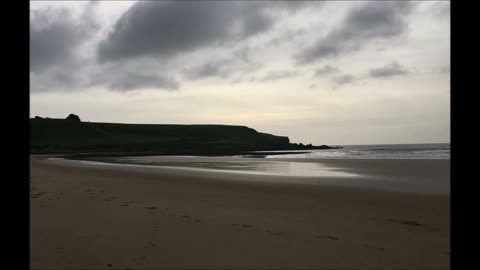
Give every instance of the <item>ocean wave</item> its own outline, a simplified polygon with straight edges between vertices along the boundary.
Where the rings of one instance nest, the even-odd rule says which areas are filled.
[[[376,145],[346,146],[342,149],[322,150],[313,150],[308,153],[271,156],[267,155],[266,158],[296,158],[303,159],[301,158],[318,159],[450,159],[450,148],[445,145],[430,145],[404,145],[403,147],[398,145],[391,145],[390,147],[387,145]]]
[[[375,149],[375,148],[373,149],[364,149],[367,151],[387,151],[391,150],[400,151],[417,151],[442,150],[450,150],[450,148],[394,148],[396,149],[388,148],[381,148]]]

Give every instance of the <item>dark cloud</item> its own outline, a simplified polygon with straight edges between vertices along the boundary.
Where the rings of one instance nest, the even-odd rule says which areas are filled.
[[[277,70],[275,71],[271,71],[264,76],[257,79],[255,78],[252,79],[252,81],[264,82],[280,80],[289,78],[296,77],[300,75],[301,74],[295,71],[285,70]]]
[[[282,31],[280,35],[275,36],[264,45],[268,46],[278,46],[286,42],[290,42],[301,37],[307,33],[307,28],[300,28],[298,29],[288,29],[286,30],[282,29]]]
[[[321,68],[316,69],[315,72],[315,76],[317,76],[318,77],[332,74],[340,72],[338,71],[340,70],[336,67],[330,66],[331,65],[326,65]]]
[[[372,69],[369,70],[369,74],[371,77],[382,78],[408,74],[408,72],[405,68],[396,62],[391,63],[384,66]]]
[[[99,86],[118,91],[128,91],[140,88],[179,89],[180,83],[174,78],[182,74],[185,79],[195,80],[210,77],[230,78],[234,74],[238,81],[243,81],[246,75],[254,73],[262,65],[253,61],[250,54],[257,51],[258,44],[253,48],[249,42],[241,43],[250,37],[270,30],[278,19],[279,12],[293,13],[307,6],[320,6],[317,2],[303,1],[292,2],[284,1],[221,2],[215,1],[138,1],[122,14],[108,34],[98,43],[89,43],[96,34],[102,33],[94,15],[96,1],[90,1],[77,14],[75,9],[57,8],[42,9],[32,12],[30,23],[31,49],[31,91],[74,91],[80,89]],[[191,60],[189,53],[202,54],[204,49],[212,50],[216,47],[226,49],[230,46],[237,48],[232,50],[230,58],[209,59],[202,63],[197,60]],[[262,81],[274,80],[294,76],[293,73],[269,73]],[[176,61],[169,61],[179,54],[183,57],[174,60],[192,62],[185,68],[181,69]],[[157,64],[143,65],[149,60],[157,61]],[[94,55],[88,54],[90,46],[96,51]]]
[[[81,8],[77,14],[70,10],[65,8],[53,7],[42,8],[31,12],[30,21],[30,89],[31,93],[50,91],[74,91],[79,89],[86,83],[85,69],[87,65],[81,52],[85,45],[93,36],[99,28],[94,12],[97,2],[91,1]]]
[[[260,1],[264,3],[264,8],[276,8],[282,10],[284,10],[290,13],[292,13],[296,12],[301,9],[307,7],[319,7],[323,6],[326,1],[317,1],[319,0],[311,1],[295,1],[290,0],[286,1]]]
[[[96,3],[91,2],[87,4],[79,17],[75,17],[70,10],[63,8],[46,8],[32,12],[30,20],[30,70],[37,73],[47,71],[50,67],[69,64],[73,64],[77,60],[76,50],[87,41],[90,36],[98,29],[98,25],[92,14],[92,10]]]
[[[263,2],[195,1],[139,1],[123,14],[105,40],[99,44],[98,56],[101,61],[109,61],[144,56],[155,56],[163,58],[168,58],[178,54],[192,51],[203,47],[223,45],[249,37],[268,30],[273,24],[274,20],[269,11],[268,5]]]
[[[253,62],[250,55],[254,49],[251,47],[247,46],[242,48],[241,48],[233,52],[233,55],[238,59],[246,63],[253,64]]]
[[[97,2],[92,1],[84,6],[79,16],[74,16],[72,10],[57,8],[41,9],[32,13],[30,24],[30,69],[31,89],[32,93],[48,91],[74,91],[91,87],[102,86],[115,91],[129,91],[141,88],[156,88],[168,90],[174,90],[179,88],[179,84],[172,76],[161,72],[155,73],[151,70],[161,70],[166,66],[156,63],[146,63],[141,61],[129,62],[113,65],[100,65],[91,59],[83,59],[79,53],[81,47],[89,41],[93,34],[98,33],[99,27],[94,16],[94,10]]]
[[[122,63],[115,63],[98,65],[95,70],[90,72],[88,87],[93,87],[102,86],[114,91],[131,91],[143,88],[151,88],[167,90],[176,90],[180,88],[180,84],[174,76],[167,71],[171,69],[166,63],[147,60],[141,61]]]
[[[112,90],[123,91],[129,91],[141,88],[159,88],[169,90],[176,90],[179,88],[179,84],[174,78],[161,75],[157,74],[151,75],[145,74],[131,73],[127,73],[112,79],[106,80],[106,87]]]
[[[394,61],[386,65],[376,68],[370,69],[367,74],[359,74],[355,75],[351,74],[345,74],[337,76],[332,79],[334,86],[333,90],[334,90],[344,85],[356,83],[360,81],[364,81],[368,79],[372,79],[391,78],[389,77],[404,75],[409,73],[408,70],[398,63]]]
[[[84,67],[77,67],[73,73],[70,69],[65,69],[54,67],[45,73],[37,74],[33,72],[30,73],[31,89],[32,93],[52,91],[59,91],[70,92],[87,89],[93,87],[103,87],[110,90],[124,92],[144,88],[151,88],[167,90],[176,90],[180,88],[180,84],[174,77],[167,73],[157,72],[151,72],[156,69],[142,68],[136,69],[136,66],[129,67],[128,65],[100,66],[91,63]],[[157,65],[158,70],[162,70],[161,65]]]
[[[342,86],[344,85],[351,84],[355,83],[356,81],[361,80],[361,78],[353,75],[351,74],[343,74],[345,75],[338,76],[333,78],[332,80],[334,84],[333,89],[331,90],[336,90]]]
[[[252,49],[248,47],[243,47],[233,52],[231,57],[212,59],[194,66],[184,69],[182,73],[184,77],[191,80],[195,80],[212,77],[218,77],[222,79],[227,79],[234,74],[242,76],[256,72],[262,65],[253,61],[250,57],[250,54]],[[242,80],[238,78],[234,81],[239,82]]]
[[[261,58],[265,45],[277,44],[298,39],[311,32],[308,27],[292,28],[274,27],[281,12],[292,13],[306,7],[320,7],[324,2],[308,1],[295,2],[283,1],[222,2],[212,1],[137,1],[119,18],[109,33],[98,43],[87,44],[95,34],[101,33],[93,15],[96,2],[91,2],[83,7],[76,17],[68,9],[52,8],[33,12],[30,20],[32,92],[52,90],[71,90],[100,86],[117,91],[129,91],[141,88],[155,88],[169,90],[180,89],[180,83],[177,79],[195,80],[216,77],[236,83],[248,80],[252,82],[267,82],[295,77],[301,74],[298,70],[277,70],[258,77],[256,73],[261,65],[253,61]],[[300,62],[307,63],[357,50],[373,39],[393,37],[402,34],[406,28],[405,18],[412,8],[411,2],[368,2],[348,12],[341,23],[311,47],[306,49],[298,58]],[[386,66],[370,70],[368,77],[386,77],[407,73],[397,62]],[[337,67],[325,65],[315,70],[315,77],[340,73]],[[338,86],[351,83],[361,78],[348,74],[332,78]],[[86,60],[78,55],[88,53],[86,44],[93,45],[96,55],[88,55]],[[268,34],[258,39],[247,40],[248,38],[269,31]],[[174,59],[175,54],[183,56]]]
[[[219,76],[220,77],[225,78],[229,76],[231,72],[230,66],[232,63],[231,59],[224,59],[218,60],[210,61],[201,65],[192,68],[186,69],[183,73],[185,77],[191,80],[195,80],[205,78],[211,77],[215,77]]]
[[[353,82],[358,79],[354,76],[350,74],[346,74],[334,78],[334,82],[338,85],[348,84]]]
[[[377,39],[384,39],[394,37],[403,34],[407,28],[407,22],[406,18],[413,8],[413,3],[409,1],[372,1],[350,11],[337,28],[334,29],[325,36],[316,41],[312,46],[308,47],[296,56],[297,64],[306,64],[314,62],[321,59],[337,57],[350,52],[357,51],[371,41]]]
[[[79,89],[81,82],[81,77],[73,73],[66,69],[56,68],[58,67],[52,67],[48,72],[44,73],[30,72],[30,91],[32,94],[35,93],[53,91],[73,91]]]
[[[75,31],[72,31],[71,22],[67,19],[62,22],[55,23],[41,27],[39,22],[44,20],[42,14],[37,14],[31,19],[30,36],[30,70],[36,72],[47,69],[59,61],[64,61],[70,59],[71,55],[71,48],[75,46],[79,40]],[[67,13],[67,10],[63,10],[58,13]],[[67,18],[69,16],[61,16]]]

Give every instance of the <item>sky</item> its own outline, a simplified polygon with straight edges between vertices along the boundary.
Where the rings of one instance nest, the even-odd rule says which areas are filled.
[[[450,143],[450,1],[105,1],[30,1],[30,116],[64,118],[71,113],[78,114],[83,121],[102,122],[165,124],[213,124],[244,125],[262,132],[289,137],[291,142],[319,145],[430,143]]]

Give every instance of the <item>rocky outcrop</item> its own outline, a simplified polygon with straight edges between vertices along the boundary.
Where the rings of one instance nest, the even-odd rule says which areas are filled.
[[[66,120],[76,121],[77,122],[81,122],[80,118],[78,118],[80,117],[74,114],[69,114],[66,118]]]
[[[340,149],[343,147],[339,147],[329,146],[325,145],[317,146],[310,144],[305,145],[302,143],[296,144],[298,143],[290,143],[290,145],[289,149],[294,150],[304,150],[323,149]]]

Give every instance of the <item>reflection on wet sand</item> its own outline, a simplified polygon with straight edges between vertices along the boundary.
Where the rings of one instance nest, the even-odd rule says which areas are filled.
[[[308,162],[279,161],[263,160],[252,160],[241,158],[220,159],[218,158],[204,158],[197,160],[194,158],[173,158],[168,159],[164,157],[147,156],[143,157],[124,157],[111,159],[112,162],[168,167],[205,170],[213,170],[226,172],[271,175],[297,176],[312,177],[318,176],[331,177],[353,177],[359,175],[342,171],[335,168],[326,166],[320,163]]]

